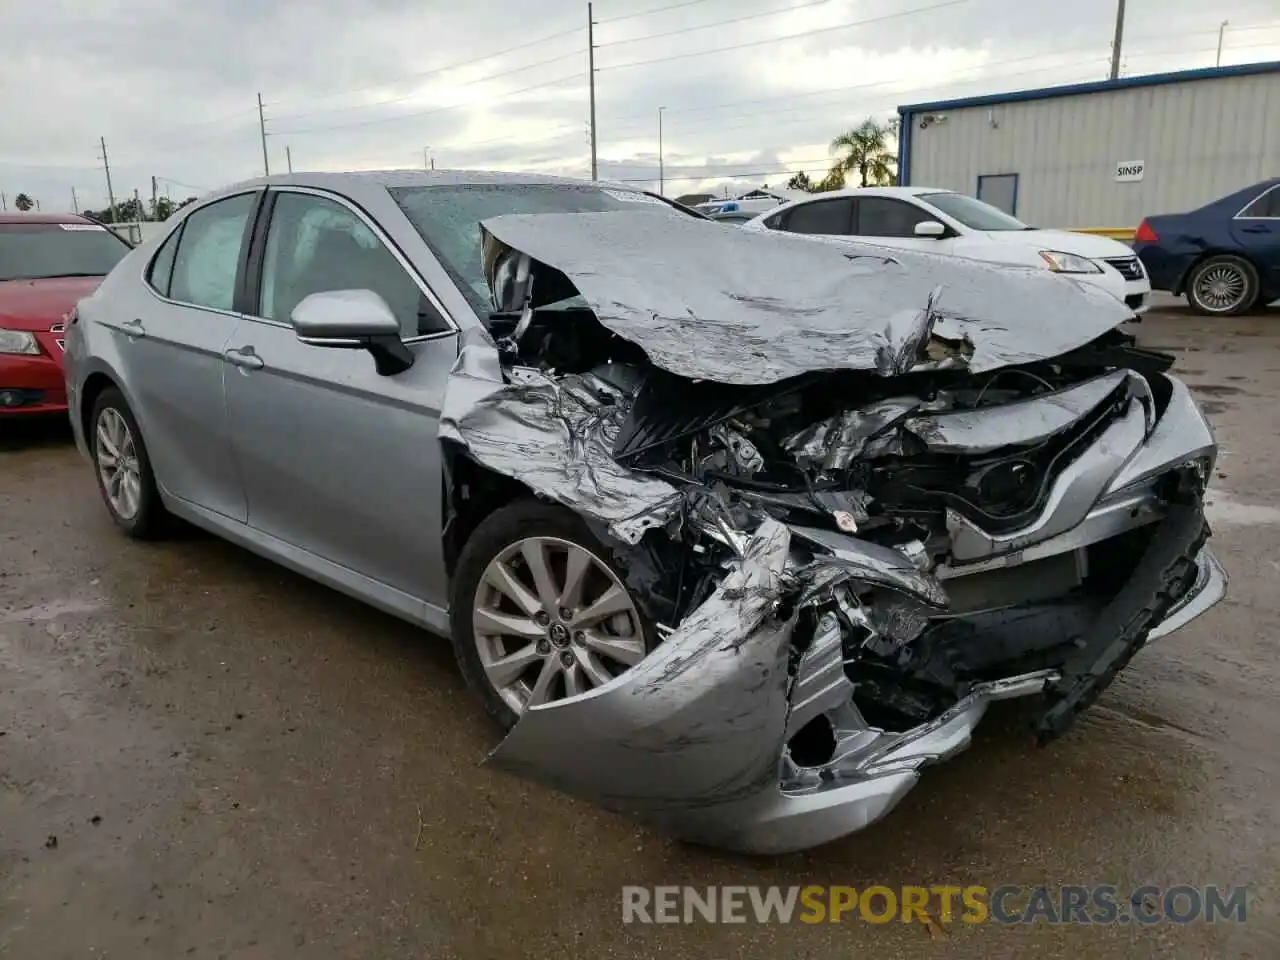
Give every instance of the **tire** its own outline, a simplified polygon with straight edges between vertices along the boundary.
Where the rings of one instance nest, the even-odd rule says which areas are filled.
[[[1187,279],[1185,290],[1189,305],[1198,314],[1213,316],[1232,316],[1246,312],[1253,307],[1260,294],[1260,285],[1257,270],[1247,259],[1233,255],[1217,255],[1207,258],[1193,267]]]
[[[512,729],[529,702],[549,702],[587,690],[619,675],[653,649],[655,633],[626,586],[624,571],[581,519],[565,508],[529,499],[515,502],[492,513],[477,526],[460,554],[451,587],[451,639],[458,664],[466,682],[504,731]],[[528,556],[540,556],[550,579],[542,581],[555,602],[544,604]],[[587,573],[577,578],[579,592],[567,586],[571,562]],[[519,633],[495,632],[494,624],[517,624]],[[595,614],[616,607],[626,609],[592,621]],[[561,597],[570,606],[558,607]]]
[[[142,540],[156,539],[168,533],[170,519],[160,499],[145,444],[135,418],[119,390],[113,387],[104,390],[97,398],[89,421],[90,427],[86,438],[93,460],[95,476],[104,502],[115,524],[129,537]],[[109,461],[113,445],[126,462],[125,473],[132,475],[129,481],[137,495],[130,500],[123,496],[123,488],[109,479],[115,476]],[[117,426],[122,425],[127,434],[119,434]],[[128,436],[122,445],[120,436]]]

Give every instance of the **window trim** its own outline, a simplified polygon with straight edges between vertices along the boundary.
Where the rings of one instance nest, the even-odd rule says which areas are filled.
[[[184,232],[189,219],[197,213],[220,202],[244,196],[254,196],[256,200],[247,221],[238,258],[232,309],[226,310],[176,299],[160,293],[150,284],[148,275],[159,250],[173,233],[167,234],[150,258],[144,261],[141,273],[141,279],[144,287],[155,299],[171,305],[236,318],[243,316],[234,309],[248,255],[248,245],[245,240],[252,237],[266,188],[256,187],[249,189],[215,196],[189,210],[172,232]],[[178,243],[179,251],[175,250],[175,267],[182,240],[179,236]]]
[[[172,283],[173,268],[176,263],[177,247],[181,246],[181,235],[185,228],[185,218],[159,242],[155,251],[145,264],[142,276],[144,284],[155,293],[166,299]],[[174,259],[170,266],[169,275],[169,282],[165,291],[161,292],[150,280],[155,266],[163,250],[172,238],[175,242]]]
[[[1245,216],[1245,211],[1259,201],[1276,191],[1280,189],[1280,183],[1277,183],[1263,191],[1248,202],[1233,216],[1232,220],[1280,220],[1280,217],[1274,216]]]
[[[326,189],[290,184],[270,185],[267,191],[269,199],[262,207],[264,215],[260,217],[249,246],[254,259],[249,263],[245,287],[246,309],[240,315],[249,321],[295,330],[290,322],[266,318],[257,314],[264,268],[267,236],[278,196],[284,192],[313,196],[332,201],[344,207],[365,225],[385,246],[448,325],[449,329],[433,333],[401,338],[403,343],[412,344],[453,337],[461,332],[461,326],[426,282],[414,265],[387,233],[359,204],[345,195]]]

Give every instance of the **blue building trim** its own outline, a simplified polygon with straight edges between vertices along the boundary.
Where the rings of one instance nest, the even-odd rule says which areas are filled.
[[[1036,89],[947,100],[901,105],[896,109],[900,117],[899,170],[899,183],[910,186],[910,144],[915,128],[914,115],[966,108],[998,105],[1144,87],[1152,87],[1191,81],[1274,73],[1280,73],[1280,60],[1222,67],[1202,68]]]

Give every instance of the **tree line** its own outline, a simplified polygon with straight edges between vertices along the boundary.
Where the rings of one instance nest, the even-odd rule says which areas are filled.
[[[84,216],[102,223],[121,223],[141,221],[161,221],[166,219],[179,209],[195,201],[198,197],[190,196],[179,202],[166,197],[158,197],[151,205],[130,197],[100,211],[84,210]],[[21,192],[14,199],[14,207],[21,212],[28,212],[36,206],[35,202],[26,192]]]
[[[785,183],[788,189],[817,193],[845,188],[849,176],[856,176],[858,186],[874,186],[897,185],[896,157],[888,146],[898,133],[897,120],[881,123],[869,117],[863,123],[835,137],[830,144],[830,151],[836,158],[828,173],[816,183],[804,170],[795,174]]]

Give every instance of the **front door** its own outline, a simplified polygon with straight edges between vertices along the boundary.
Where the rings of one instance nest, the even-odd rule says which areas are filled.
[[[424,308],[424,288],[365,216],[335,197],[284,189],[271,195],[256,308],[235,335],[226,382],[228,413],[248,502],[248,523],[255,529],[416,599],[445,607],[441,586],[446,580],[441,547],[442,468],[437,431],[446,380],[457,354],[457,335],[439,312]],[[367,352],[308,346],[298,341],[289,322],[293,308],[309,293],[341,289],[370,289],[382,296],[402,322],[402,333],[416,357],[414,367],[396,376],[379,376]]]

